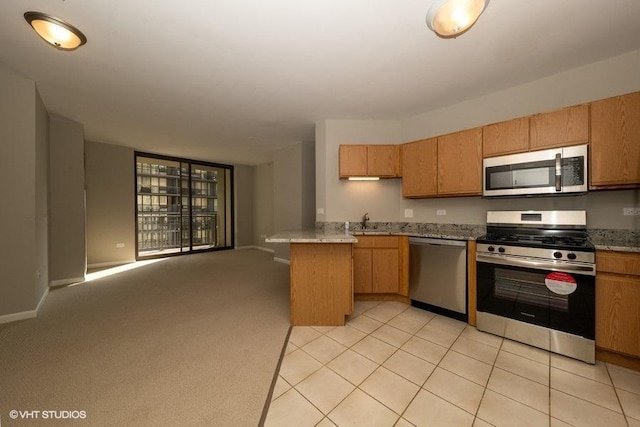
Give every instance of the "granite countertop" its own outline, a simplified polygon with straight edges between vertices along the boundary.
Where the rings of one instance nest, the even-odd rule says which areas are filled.
[[[486,233],[485,227],[476,225],[396,223],[371,223],[371,227],[365,232],[356,228],[349,230],[349,234],[344,234],[344,223],[316,223],[316,230],[280,232],[264,240],[270,243],[357,243],[358,236],[367,235],[406,235],[410,236],[459,240],[474,240]],[[629,252],[640,252],[640,230],[588,229],[589,238],[597,250],[605,250]]]
[[[265,239],[265,242],[272,243],[357,243],[357,239],[354,235],[337,232],[314,230],[304,230],[300,231],[289,231],[276,233],[276,234]]]
[[[404,235],[418,237],[436,238],[458,240],[474,240],[478,237],[486,234],[486,229],[484,225],[448,224],[406,223],[391,223],[371,222],[364,234],[358,224],[353,228],[348,231],[357,237],[360,235]],[[317,222],[316,229],[327,232],[344,233],[344,223],[336,223],[338,222],[327,223]]]
[[[628,230],[600,229],[592,229],[588,231],[589,235],[589,239],[596,249],[603,250],[631,252],[640,252],[640,231]]]

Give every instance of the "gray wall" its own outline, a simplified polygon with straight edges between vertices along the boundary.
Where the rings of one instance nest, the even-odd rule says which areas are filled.
[[[253,246],[254,228],[253,221],[254,167],[242,165],[235,165],[234,172],[235,191],[234,195],[235,201],[235,247]]]
[[[134,152],[132,148],[94,142],[85,141],[86,163],[86,189],[87,263],[89,267],[95,266],[112,265],[135,261]],[[118,248],[117,244],[124,244],[124,247]]]
[[[254,166],[253,185],[253,204],[252,208],[253,228],[253,244],[264,248],[273,249],[275,245],[264,242],[264,238],[274,233],[274,164],[272,162]]]
[[[44,104],[36,88],[34,99],[35,105],[35,198],[33,202],[35,206],[34,220],[35,248],[36,278],[35,285],[35,293],[33,301],[34,306],[37,307],[46,295],[49,284],[48,255],[48,187],[49,123],[49,116]]]
[[[2,276],[0,283],[0,318],[7,316],[14,320],[35,315],[35,310],[46,294],[48,285],[47,252],[47,186],[48,114],[33,82],[0,69],[0,164],[0,173],[2,173],[4,209],[0,210],[0,234],[4,243],[0,248],[0,269]]]
[[[306,142],[293,145],[274,152],[274,232],[291,230],[312,229],[315,225],[315,190],[314,143]],[[275,253],[274,258],[289,259],[289,246],[285,244],[274,245]]]
[[[324,209],[325,214],[316,214],[318,221],[341,222],[346,220],[359,221],[363,213],[368,212],[372,221],[391,222],[419,222],[484,224],[487,209],[587,209],[589,228],[638,229],[638,217],[622,216],[622,207],[640,207],[638,190],[591,192],[587,196],[526,198],[500,200],[477,197],[426,199],[403,199],[401,195],[401,180],[395,179],[372,182],[351,182],[338,179],[338,148],[339,144],[360,143],[380,144],[406,142],[500,121],[640,90],[640,50],[631,53],[483,97],[402,120],[373,121],[325,120],[316,124],[316,197],[318,209]],[[413,210],[413,218],[405,218],[405,209]],[[448,211],[446,216],[435,215],[440,208]]]
[[[52,114],[50,121],[49,173],[49,280],[51,285],[61,285],[75,282],[83,279],[86,272],[86,248],[84,187],[85,179],[84,156],[84,130],[81,124]]]

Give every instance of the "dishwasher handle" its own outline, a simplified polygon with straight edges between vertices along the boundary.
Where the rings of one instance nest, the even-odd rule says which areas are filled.
[[[436,238],[413,237],[409,237],[409,244],[412,245],[435,246],[450,246],[467,247],[467,241],[455,240],[442,239]]]

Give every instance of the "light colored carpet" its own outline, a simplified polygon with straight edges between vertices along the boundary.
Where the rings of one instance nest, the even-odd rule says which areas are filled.
[[[147,266],[79,285],[52,290],[38,318],[0,326],[0,420],[3,427],[18,425],[149,426],[253,426],[258,425],[289,328],[289,266],[273,261],[271,253],[248,249],[204,253],[170,258]],[[14,421],[9,418],[9,410],[86,411],[86,419],[74,421],[66,420]]]

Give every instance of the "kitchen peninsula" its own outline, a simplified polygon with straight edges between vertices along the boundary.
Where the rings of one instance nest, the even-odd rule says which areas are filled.
[[[336,232],[311,231],[282,232],[265,239],[270,243],[290,243],[290,307],[291,325],[296,326],[344,326],[345,316],[351,314],[353,307],[353,294],[352,245],[358,241],[353,235]]]

